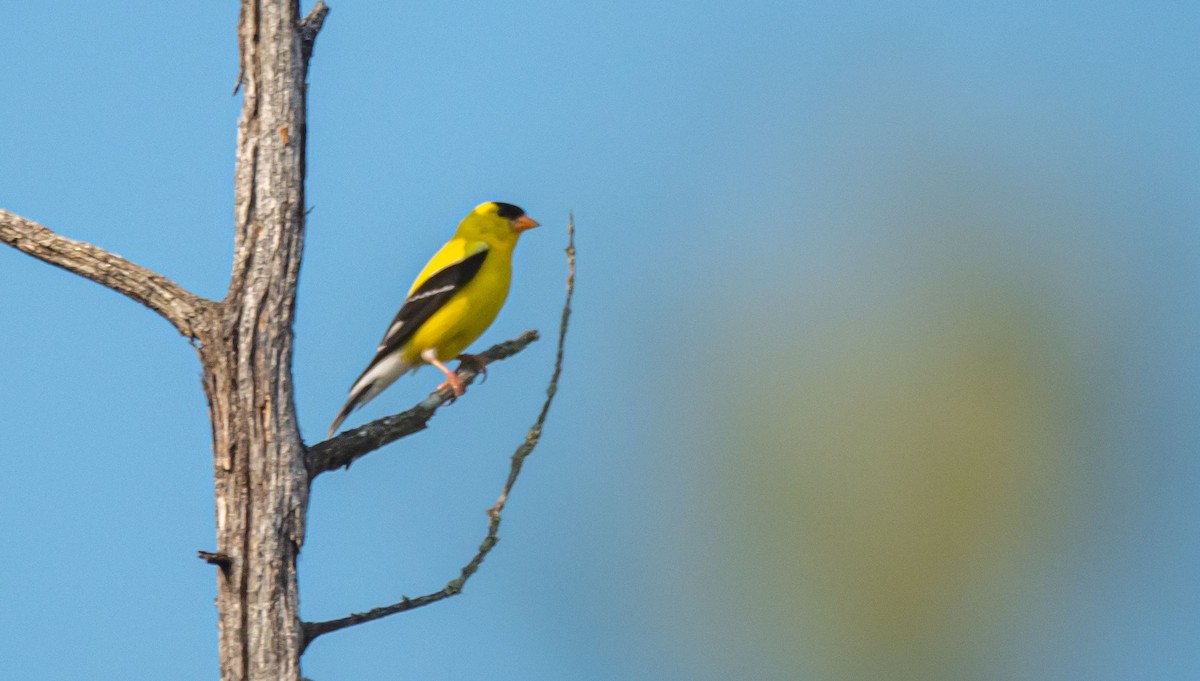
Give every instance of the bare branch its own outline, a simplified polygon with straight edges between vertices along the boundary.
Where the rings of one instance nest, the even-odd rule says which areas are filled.
[[[307,62],[311,58],[316,38],[329,11],[329,7],[322,0],[318,0],[308,14],[301,23],[300,29],[303,60]]]
[[[487,512],[489,519],[487,532],[476,553],[462,569],[460,575],[446,584],[441,590],[415,598],[402,597],[400,602],[337,619],[319,622],[306,622],[302,625],[304,637],[302,648],[306,648],[314,640],[321,635],[434,603],[459,594],[470,577],[475,574],[486,557],[499,541],[498,531],[501,523],[501,515],[526,459],[533,451],[540,439],[550,406],[556,393],[563,362],[565,338],[567,333],[574,289],[575,271],[574,222],[572,213],[569,218],[567,255],[568,269],[566,296],[561,319],[554,369],[546,391],[546,398],[535,422],[513,454],[508,477],[496,502]]]
[[[231,557],[223,553],[212,552],[203,550],[197,551],[197,557],[209,564],[218,566],[222,571],[227,573],[231,569],[233,562]]]
[[[213,303],[187,291],[170,279],[131,262],[98,246],[64,237],[37,223],[0,209],[0,241],[43,261],[77,274],[125,295],[153,310],[166,319],[186,337],[196,338],[205,310]]]
[[[306,460],[310,481],[322,473],[342,467],[347,467],[361,457],[394,441],[425,429],[428,422],[438,408],[447,402],[452,394],[448,387],[431,394],[415,406],[403,412],[379,419],[319,443],[308,449]],[[530,330],[511,340],[497,344],[482,353],[473,356],[484,366],[516,354],[540,337],[538,332]],[[479,366],[467,361],[455,371],[466,385],[470,385],[478,375]]]

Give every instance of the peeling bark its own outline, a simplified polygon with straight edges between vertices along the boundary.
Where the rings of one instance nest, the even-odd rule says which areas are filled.
[[[305,227],[304,182],[305,173],[307,60],[316,31],[326,11],[319,3],[309,21],[301,22],[295,0],[244,0],[239,21],[243,107],[239,122],[235,179],[235,255],[229,291],[200,338],[205,387],[213,427],[217,552],[229,559],[229,569],[217,572],[221,678],[225,681],[299,680],[302,640],[296,562],[304,538],[308,488],[303,445],[296,420],[291,373],[295,300]]]

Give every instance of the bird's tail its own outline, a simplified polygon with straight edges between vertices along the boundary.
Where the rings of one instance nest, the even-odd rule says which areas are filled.
[[[352,392],[348,399],[336,416],[332,423],[327,434],[327,439],[333,436],[333,435],[344,421],[347,416],[356,409],[364,404],[363,393],[359,392]]]
[[[398,356],[391,356],[372,363],[351,387],[348,399],[336,416],[327,434],[327,438],[331,437],[349,414],[366,404],[395,381],[402,374],[415,368],[401,361]]]

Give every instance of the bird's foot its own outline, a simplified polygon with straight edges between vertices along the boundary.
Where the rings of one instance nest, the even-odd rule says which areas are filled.
[[[465,386],[462,380],[453,372],[446,372],[446,380],[436,388],[440,391],[449,386],[453,394],[447,400],[446,404],[452,404],[465,393]]]
[[[472,370],[481,377],[480,383],[486,382],[487,376],[487,364],[484,360],[481,355],[462,353],[456,359],[460,361],[459,369],[466,367]]]

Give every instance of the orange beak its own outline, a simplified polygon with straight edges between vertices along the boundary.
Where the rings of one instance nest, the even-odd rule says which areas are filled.
[[[512,223],[514,230],[521,232],[540,226],[538,222],[526,215],[522,215],[522,216],[514,220]]]

